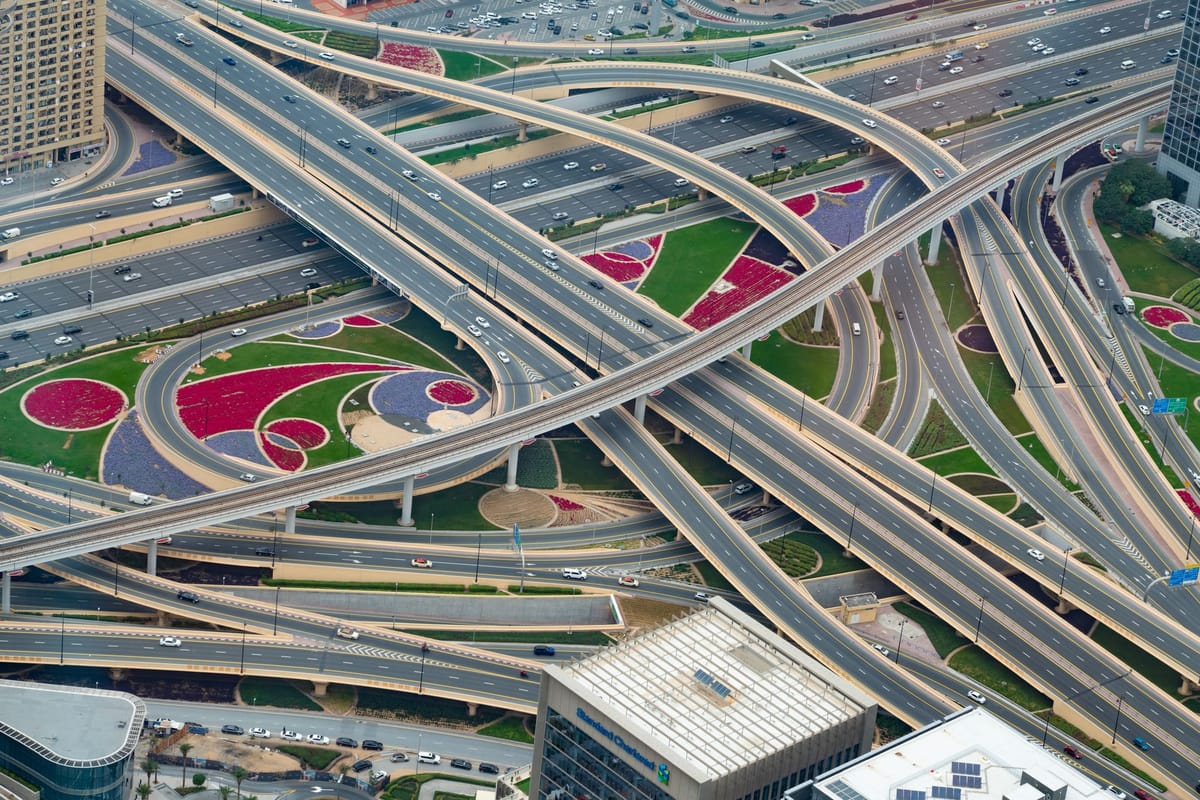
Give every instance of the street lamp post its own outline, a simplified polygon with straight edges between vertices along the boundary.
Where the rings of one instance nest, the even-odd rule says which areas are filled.
[[[513,67],[511,87],[510,90],[510,95],[515,95],[515,83],[517,75],[517,70],[519,62],[519,57],[514,56],[512,60]]]
[[[1126,696],[1121,694],[1118,698],[1118,703],[1114,723],[1111,744],[1114,745],[1116,744],[1118,729],[1123,702]]]
[[[983,618],[985,603],[986,605],[986,597],[980,596],[980,605],[976,628],[975,630],[974,643],[978,643],[979,639],[981,626]]]
[[[856,502],[853,508],[852,516],[845,549],[849,553],[851,545],[854,529],[859,504]]]
[[[947,311],[947,321],[948,327],[952,327],[952,313],[955,290],[955,283],[950,284],[951,291]]]
[[[727,463],[731,463],[732,451],[737,424],[737,419],[733,418],[731,422],[729,440],[727,448]]]
[[[1065,577],[1068,565],[1069,555],[1073,549],[1069,547],[1064,550],[1064,558],[1060,580],[1059,595],[1061,599],[1065,585]]]
[[[244,674],[245,670],[244,666],[245,658],[246,634],[247,634],[246,623],[243,623],[243,634],[241,644],[241,648],[239,672]]]
[[[279,610],[279,606],[280,586],[277,585],[275,595],[274,614],[273,631],[273,635],[277,635],[278,618]]]
[[[898,639],[896,649],[896,655],[895,662],[898,666],[900,662],[901,651],[903,642],[903,632],[908,620],[906,617],[905,619],[901,620],[900,625]]]
[[[92,310],[94,294],[93,290],[94,270],[94,244],[96,228],[94,223],[89,223],[90,232],[89,239],[89,278],[87,294],[87,299],[88,311]]]
[[[480,568],[481,544],[482,531],[477,531],[477,553],[474,582],[478,584]]]
[[[1023,352],[1019,373],[1019,377],[1017,391],[1020,392],[1023,384],[1023,370],[1030,347],[1026,347]]]

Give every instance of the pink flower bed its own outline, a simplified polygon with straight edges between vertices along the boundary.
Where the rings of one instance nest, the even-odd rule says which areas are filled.
[[[437,402],[455,406],[468,404],[476,399],[478,395],[475,389],[470,385],[460,381],[450,380],[440,380],[429,384],[426,390],[429,397]]]
[[[1191,321],[1188,316],[1177,309],[1163,306],[1150,306],[1142,310],[1142,317],[1148,324],[1165,329],[1176,323]]]
[[[797,215],[803,217],[813,211],[816,206],[816,196],[810,192],[796,197],[790,198],[784,201],[784,205]]]
[[[1200,505],[1189,490],[1184,489],[1182,490],[1177,490],[1177,493],[1186,506],[1193,515],[1200,516]]]
[[[176,405],[181,421],[196,438],[234,430],[253,430],[262,412],[281,397],[311,382],[353,373],[406,371],[411,368],[394,365],[366,363],[327,363],[323,364],[302,364],[254,369],[199,381],[181,387],[176,393]]]
[[[583,261],[617,282],[623,282],[637,279],[645,272],[646,267],[643,262],[621,253],[601,252],[583,256]]]
[[[860,179],[841,184],[824,188],[823,191],[833,194],[851,194],[861,191],[865,186],[865,181]]]
[[[38,423],[48,427],[69,430],[85,430],[105,425],[117,417],[126,406],[126,398],[123,392],[110,384],[94,380],[80,379],[59,379],[45,382],[28,391],[21,399],[21,406],[24,413]]]
[[[324,445],[330,438],[328,430],[322,425],[308,419],[296,418],[286,418],[272,422],[266,426],[266,431],[284,436],[295,442],[303,449],[312,449]]]
[[[549,497],[559,511],[576,511],[583,510],[585,506],[565,498],[553,495],[549,495]]]
[[[381,324],[373,318],[363,315],[353,315],[342,319],[343,324],[353,327],[375,327]]]
[[[390,42],[383,44],[383,48],[378,58],[382,63],[399,66],[404,68],[439,76],[443,74],[443,63],[435,50],[424,47]]]
[[[734,287],[721,293],[711,290],[702,297],[684,317],[684,321],[698,329],[704,330],[718,323],[791,281],[794,276],[757,259],[740,255],[722,277]]]
[[[305,457],[302,451],[286,448],[275,443],[263,433],[258,433],[259,443],[263,451],[276,467],[289,471],[297,471],[305,464]]]

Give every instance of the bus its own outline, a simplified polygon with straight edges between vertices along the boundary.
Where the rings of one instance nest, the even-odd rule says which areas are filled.
[[[950,52],[945,56],[946,60],[951,62],[963,59],[963,52],[955,50]]]

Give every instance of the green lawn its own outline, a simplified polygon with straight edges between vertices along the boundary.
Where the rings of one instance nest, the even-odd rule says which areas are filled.
[[[339,410],[343,398],[359,386],[376,381],[380,377],[376,374],[355,374],[336,377],[310,384],[280,399],[265,412],[262,419],[264,425],[275,420],[292,417],[306,418],[325,426],[330,436],[329,440],[319,448],[306,450],[307,460],[306,469],[340,461],[358,455],[361,451],[345,442]]]
[[[437,50],[444,64],[446,78],[459,81],[468,81],[506,71],[506,67],[489,58],[484,57],[478,54],[447,50]]]
[[[317,711],[323,710],[302,691],[290,681],[261,677],[244,677],[238,684],[239,695],[243,704],[254,706],[267,706]],[[311,684],[306,684],[306,689],[311,691]]]
[[[798,344],[785,338],[777,331],[772,331],[767,341],[755,341],[752,350],[752,362],[794,387],[814,398],[823,398],[829,395],[835,381],[841,350],[836,347],[816,347]]]
[[[941,658],[945,659],[956,649],[967,643],[966,639],[951,626],[927,611],[908,603],[900,602],[892,606],[896,611],[920,625]]]
[[[948,666],[1003,695],[1027,710],[1032,711],[1049,708],[1050,700],[1016,674],[994,659],[979,647],[973,645],[959,650],[950,658]],[[985,635],[989,627],[986,610],[983,623]]]
[[[1168,362],[1154,369],[1160,377],[1160,385],[1166,397],[1185,397],[1194,398],[1199,392],[1200,378],[1194,373]],[[1189,439],[1194,443],[1200,442],[1200,415],[1193,410],[1186,418],[1187,422],[1186,433]],[[1151,353],[1147,352],[1146,356],[1152,366],[1157,361]],[[1185,420],[1178,419],[1181,426]]]
[[[879,381],[885,381],[896,377],[897,372],[895,347],[893,346],[891,324],[888,318],[887,311],[882,303],[870,303],[871,307],[874,314],[878,328],[882,333],[882,339],[878,347]]]
[[[347,350],[396,360],[441,371],[456,372],[462,371],[440,353],[408,333],[389,326],[380,325],[375,327],[362,327],[344,326],[340,332],[331,337],[320,339],[314,346]],[[434,325],[431,330],[439,334],[445,334]]]
[[[29,421],[21,409],[21,397],[35,386],[49,380],[72,378],[88,378],[109,383],[123,391],[132,404],[136,384],[146,366],[133,360],[133,355],[144,349],[144,344],[69,363],[49,371],[39,373],[0,392],[0,425],[5,434],[0,439],[0,457],[25,464],[39,464],[51,461],[71,475],[92,480],[98,479],[99,458],[102,448],[112,428],[111,424],[92,430],[74,432],[49,429]]]
[[[614,466],[608,467],[601,466],[603,453],[590,439],[557,439],[552,442],[557,455],[563,485],[575,485],[584,490],[633,490],[633,484],[622,471]]]
[[[320,363],[339,361],[358,363],[384,363],[381,357],[364,353],[342,352],[335,355],[323,349],[306,344],[289,344],[290,336],[285,339],[275,339],[258,342],[250,342],[228,350],[228,358],[206,357],[202,363],[203,375],[189,374],[184,378],[184,383],[252,369],[295,364]]]
[[[526,718],[517,716],[507,716],[479,730],[477,734],[530,744],[534,743],[534,738],[526,726]]]
[[[1105,241],[1132,291],[1167,298],[1184,284],[1197,277],[1197,273],[1169,256],[1163,247],[1152,240],[1122,235],[1118,238],[1112,237],[1117,228],[1101,224],[1100,229],[1104,234]]]
[[[1121,635],[1101,623],[1096,626],[1091,635],[1093,640],[1169,695],[1173,695],[1180,683],[1179,674],[1139,647],[1133,645]]]
[[[700,574],[704,585],[711,588],[722,590],[732,591],[736,588],[709,562],[705,561],[698,561],[693,565]]]
[[[956,475],[962,473],[982,473],[994,475],[994,470],[970,446],[938,453],[918,459],[922,465],[942,476]]]
[[[1144,325],[1146,329],[1173,349],[1180,353],[1200,360],[1200,342],[1188,342],[1178,338],[1168,331],[1152,325]],[[1151,368],[1156,370],[1163,357],[1154,355],[1147,350],[1147,356]]]
[[[1032,428],[1014,399],[1015,383],[1011,378],[999,354],[982,353],[958,347],[958,351],[977,389],[986,400],[999,420],[1011,434],[1018,435],[1029,432]]]
[[[754,223],[721,218],[670,232],[665,238],[654,268],[639,288],[639,292],[655,300],[663,310],[680,317],[720,276],[759,227]]]
[[[466,483],[431,494],[416,496],[414,503],[414,519],[417,529],[428,531],[432,528],[435,538],[437,530],[481,530],[496,529],[494,525],[489,522],[479,513],[478,504],[483,495],[494,488],[476,483]]]
[[[415,340],[415,347],[426,348],[433,351],[456,366],[460,372],[472,378],[483,387],[493,387],[493,377],[487,366],[470,346],[460,350],[454,348],[459,339],[455,333],[441,329],[440,322],[414,308],[407,316],[392,326]],[[416,362],[432,366],[433,362]],[[413,351],[405,350],[406,356]]]
[[[897,381],[889,380],[880,383],[875,388],[870,406],[862,422],[863,429],[869,432],[877,434],[881,426],[889,414],[894,401]]]
[[[817,552],[821,558],[821,566],[814,574],[807,577],[823,577],[867,568],[866,564],[853,555],[847,557],[844,553],[844,542],[838,542],[823,533],[808,531],[796,531],[787,536],[794,541],[807,545]]]
[[[974,316],[974,311],[968,295],[964,290],[965,283],[960,270],[955,250],[944,240],[939,249],[938,263],[925,268],[933,287],[943,314],[950,324],[950,330],[956,330]],[[922,246],[921,253],[926,252],[926,246]]]
[[[913,441],[908,454],[914,458],[944,451],[948,449],[961,447],[969,443],[937,401],[933,399],[930,403],[926,417],[918,434]]]
[[[684,435],[678,445],[670,444],[666,446],[667,452],[699,483],[704,486],[719,486],[741,477],[741,472],[732,467],[721,457],[702,445],[696,442],[690,436]]]

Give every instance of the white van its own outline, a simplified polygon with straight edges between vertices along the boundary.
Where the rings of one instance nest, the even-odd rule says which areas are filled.
[[[148,506],[152,504],[153,500],[151,496],[147,494],[135,491],[131,491],[129,495],[129,502],[137,505]]]
[[[861,335],[861,325],[857,322],[852,322],[852,333],[855,337]]]
[[[152,202],[152,206],[156,208],[163,208],[171,205],[173,199],[169,194],[155,198]]]
[[[1121,62],[1120,67],[1123,70],[1128,70],[1136,67],[1136,63],[1130,59],[1126,59]]]
[[[21,233],[21,229],[18,227],[13,227],[6,229],[0,234],[0,238],[5,240],[12,239],[19,237]]]
[[[587,579],[587,573],[583,570],[575,568],[562,568],[562,576],[564,579],[586,581]]]
[[[440,764],[441,758],[439,754],[427,751],[420,751],[417,755],[419,763],[430,764]]]

